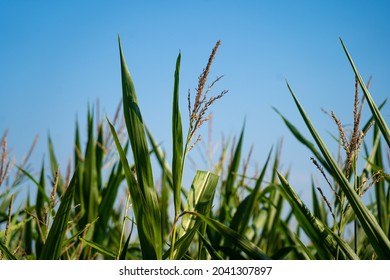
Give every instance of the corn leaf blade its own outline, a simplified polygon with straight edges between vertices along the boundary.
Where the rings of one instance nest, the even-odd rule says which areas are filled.
[[[110,257],[115,258],[116,256],[115,252],[97,243],[90,240],[87,240],[81,237],[78,238],[82,241],[82,242],[95,249],[102,254]]]
[[[328,259],[330,254],[336,259],[338,255],[337,248],[337,243],[327,226],[312,214],[308,208],[299,197],[295,192],[286,179],[278,172],[278,176],[281,183],[282,192],[290,203],[292,207],[296,217],[302,227],[315,245],[319,254],[322,259]],[[343,247],[342,248],[346,250],[346,253],[348,253],[348,257],[352,259],[359,259],[358,257],[349,246],[342,242]],[[341,242],[341,239],[337,239],[337,241]]]
[[[280,116],[287,127],[290,131],[295,137],[296,139],[309,149],[321,164],[329,173],[329,169],[330,170],[327,163],[324,159],[321,154],[317,149],[315,145],[304,136],[294,125],[275,108],[273,107],[274,111]]]
[[[136,221],[137,223],[137,227],[141,248],[144,259],[160,259],[158,253],[159,248],[154,246],[157,245],[154,243],[156,231],[153,227],[153,223],[152,216],[150,213],[150,209],[147,204],[146,200],[131,169],[127,160],[126,155],[120,143],[114,127],[107,118],[107,120],[118,152],[123,168],[131,198]],[[160,238],[161,241],[161,235]]]
[[[204,215],[206,215],[210,212],[216,188],[218,182],[219,176],[206,171],[197,171],[190,189],[185,210],[189,212],[195,211]],[[180,243],[180,246],[175,245],[174,259],[181,259],[184,255],[191,243],[193,238],[196,231],[200,225],[200,219],[196,217],[189,215],[182,216],[182,220],[178,230],[178,238],[183,238],[184,242]]]
[[[230,228],[218,221],[206,216],[196,212],[184,212],[183,214],[193,215],[197,216],[201,219],[212,229],[217,232],[226,239],[233,243],[250,257],[254,259],[266,260],[271,258],[265,254],[262,250],[253,243],[246,238]]]
[[[372,97],[360,74],[357,69],[354,62],[341,38],[340,37],[340,41],[345,52],[352,67],[355,74],[358,79],[360,85],[367,100],[367,102],[369,106],[374,118],[382,133],[388,146],[390,146],[390,131],[380,111]]]
[[[233,157],[228,170],[227,177],[224,188],[224,195],[222,199],[222,208],[220,214],[219,221],[224,222],[228,217],[229,209],[231,202],[232,196],[234,192],[234,184],[235,184],[240,164],[241,155],[245,128],[245,124],[244,124],[238,141],[236,149],[235,149]]]
[[[72,204],[75,190],[75,185],[77,178],[77,173],[75,172],[68,187],[65,192],[61,201],[61,203],[55,217],[52,225],[49,231],[48,236],[42,250],[40,257],[41,260],[58,260],[61,255],[63,242],[67,228]]]
[[[175,212],[177,216],[180,210],[181,199],[180,195],[181,191],[181,185],[183,169],[183,136],[182,129],[181,116],[179,108],[179,81],[181,54],[179,53],[176,63],[176,67],[174,77],[173,103],[172,118],[172,142],[173,146],[172,169],[173,184],[174,196],[174,202]]]
[[[147,250],[142,249],[148,258],[152,258],[161,259],[162,255],[161,222],[161,218],[157,194],[154,188],[154,184],[149,152],[146,139],[145,128],[138,104],[135,88],[123,54],[119,38],[118,37],[119,45],[122,82],[123,100],[123,106],[125,121],[135,163],[138,189],[143,201],[146,208],[139,212],[138,218],[142,220],[144,229],[141,229],[148,235],[143,235],[149,240],[144,243],[149,243],[147,247],[152,246],[153,252],[147,253]],[[133,203],[143,203],[139,201],[135,201],[135,197],[133,197]],[[140,221],[137,221],[138,229],[140,231]]]
[[[3,256],[4,256],[9,260],[17,260],[17,259],[8,249],[1,241],[0,243],[0,250],[3,254]]]

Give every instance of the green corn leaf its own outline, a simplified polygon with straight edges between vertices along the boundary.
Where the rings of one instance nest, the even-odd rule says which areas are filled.
[[[73,199],[75,188],[75,182],[77,178],[77,174],[75,172],[70,183],[63,196],[60,205],[48,234],[48,236],[43,247],[40,257],[41,260],[58,260],[61,255],[63,242],[68,225],[69,218]]]
[[[132,230],[131,230],[128,236],[124,245],[121,253],[119,257],[120,260],[124,260],[126,259],[127,251],[129,246],[130,240],[132,234]],[[134,225],[133,223],[132,225]],[[132,228],[133,230],[133,227]]]
[[[265,164],[259,177],[256,182],[255,186],[251,193],[237,208],[237,210],[232,219],[230,227],[234,230],[238,231],[240,234],[244,234],[247,227],[255,209],[258,204],[261,195],[260,190],[261,183],[263,182],[264,178],[270,158],[272,150],[272,148],[268,156]]]
[[[246,238],[230,228],[218,221],[196,212],[184,212],[183,215],[194,215],[198,217],[204,221],[207,225],[225,239],[229,240],[239,248],[251,258],[254,259],[265,260],[270,259],[262,250]]]
[[[145,258],[154,258],[161,259],[162,255],[161,224],[161,218],[157,194],[154,188],[153,176],[148,147],[146,139],[145,128],[138,103],[135,88],[122,51],[119,36],[118,38],[120,55],[122,82],[124,116],[135,163],[137,180],[137,195],[142,197],[142,201],[135,201],[136,197],[133,197],[133,205],[136,203],[144,203],[144,208],[140,208],[138,219],[142,218],[142,223],[137,219],[137,227],[140,232],[140,226],[145,227],[141,230],[146,232],[149,245],[153,248],[152,252],[146,252],[150,250],[142,248],[143,254],[146,253]],[[128,170],[125,169],[126,176],[129,177]]]
[[[207,171],[200,171],[198,170],[194,178],[190,189],[185,208],[185,211],[195,211],[202,214],[206,215],[211,209],[216,188],[218,182],[219,176],[216,175]],[[179,229],[178,236],[180,237],[190,228],[194,225],[194,217],[185,216],[187,217],[183,217]]]
[[[234,190],[234,185],[236,181],[238,170],[240,165],[241,153],[242,150],[245,124],[244,124],[234,153],[233,158],[231,162],[228,170],[227,177],[224,188],[224,195],[222,199],[222,205],[219,220],[224,223],[227,218],[232,197]]]
[[[39,182],[38,186],[43,190],[38,191],[36,196],[36,200],[35,209],[37,215],[38,221],[44,221],[45,202],[46,200],[47,205],[51,204],[49,199],[44,191],[45,187],[45,172],[44,161],[42,164]],[[46,236],[47,232],[47,228],[46,226],[42,226],[38,223],[35,223],[35,230],[39,233],[35,241],[35,246],[36,254],[38,257],[41,253],[44,243],[44,236]]]
[[[314,156],[329,173],[330,170],[327,163],[322,156],[314,144],[301,134],[299,130],[275,108],[273,107],[274,111],[280,116],[285,124],[290,131],[295,137],[295,138],[305,146],[312,152]]]
[[[361,131],[367,131],[369,127],[374,120],[374,116],[372,114],[371,116],[362,127]],[[387,102],[387,99],[385,99],[378,107],[379,110],[383,110],[382,109]]]
[[[281,216],[283,212],[283,205],[285,201],[283,197],[279,191],[273,190],[270,195],[270,200],[266,203],[269,204],[266,224],[261,237],[264,238],[266,233],[267,246],[266,248],[266,252],[269,256],[278,246],[277,245],[280,240],[279,224],[283,218]],[[266,188],[276,187],[275,185],[271,185]]]
[[[347,179],[340,168],[321,138],[296,97],[288,83],[287,84],[288,88],[304,121],[317,144],[330,169],[330,173],[339,184],[346,196],[362,226],[368,238],[379,258],[384,259],[390,259],[390,242],[389,240],[377,222],[374,216],[364,204]]]
[[[390,233],[390,219],[389,212],[390,210],[388,198],[390,198],[387,194],[390,193],[386,185],[386,181],[381,179],[378,183],[377,181],[374,186],[375,190],[375,198],[377,212],[377,216],[378,222],[381,227],[385,232]],[[364,170],[362,173],[362,181],[366,179],[363,175],[369,174],[373,174],[378,171],[386,170],[382,152],[383,151],[380,131],[377,125],[374,125],[373,144],[369,155],[368,156]]]
[[[212,245],[211,243],[207,241],[205,237],[199,232],[198,233],[198,234],[202,243],[203,243],[207,251],[210,255],[212,260],[223,260],[223,258]]]
[[[197,222],[190,228],[186,230],[185,234],[180,237],[176,242],[175,240],[175,246],[169,249],[169,253],[173,252],[172,251],[172,248],[174,248],[174,252],[170,255],[170,259],[178,260],[185,259],[187,251],[193,240],[195,235],[199,228],[201,222]]]
[[[300,239],[301,238],[296,237],[295,239],[299,245],[299,247],[303,252],[307,258],[307,259],[311,260],[315,260],[316,259],[307,247]]]
[[[27,222],[25,227],[24,230],[24,250],[27,255],[31,255],[32,253],[33,233],[32,226],[33,228],[32,222],[31,220]],[[27,209],[31,209],[32,208],[30,204],[30,196],[28,193],[26,207]],[[26,216],[22,218],[24,219],[27,218],[28,213],[26,213],[21,216]]]
[[[230,222],[230,228],[233,230],[237,231],[240,227],[242,219],[242,218],[245,214],[245,213],[249,207],[250,208],[249,204],[252,199],[250,198],[253,196],[252,193],[248,195],[240,202],[235,210],[235,212]]]
[[[17,260],[16,258],[8,249],[1,241],[0,243],[0,251],[2,252],[3,256],[4,256],[9,260]]]
[[[337,236],[324,224],[320,220],[314,216],[312,214],[305,204],[301,200],[291,187],[287,181],[282,175],[278,173],[283,188],[283,192],[285,193],[288,200],[291,204],[293,209],[296,213],[296,216],[303,228],[316,246],[317,249],[319,249],[319,253],[323,258],[327,258],[327,253],[323,250],[325,249],[330,252],[335,259],[339,256],[336,244],[341,247],[346,255],[350,259],[360,259],[347,244],[342,239]]]
[[[50,204],[50,199],[47,195],[44,188],[44,185],[43,185],[37,181],[36,180],[31,174],[22,168],[18,166],[16,167],[26,176],[37,186],[39,194],[41,195],[43,200],[48,204]]]
[[[174,201],[175,220],[178,216],[180,211],[181,203],[181,199],[180,195],[181,191],[181,185],[184,165],[184,161],[185,153],[183,156],[183,139],[181,117],[179,107],[179,81],[180,65],[181,55],[180,52],[177,58],[174,79],[173,101],[172,120],[172,140],[173,146],[172,169],[172,177]],[[173,230],[171,241],[171,253],[175,252],[176,230],[176,225],[175,223]],[[170,257],[171,258],[175,257],[172,254]],[[187,152],[187,148],[185,152]]]
[[[188,258],[187,250],[188,248],[188,244],[191,243],[191,242],[199,227],[199,224],[196,224],[196,225],[187,231],[186,232],[183,236],[176,241],[175,240],[175,245],[174,249],[176,254],[176,258],[179,259],[184,260]],[[163,255],[163,259],[165,259],[169,258],[174,259],[171,255],[172,249],[172,245]],[[180,259],[179,255],[180,256],[182,257]]]
[[[286,237],[286,241],[290,244],[296,248],[295,253],[297,257],[294,258],[296,259],[311,260],[316,260],[315,256],[312,253],[309,249],[300,239],[297,235],[298,234],[292,233],[287,221],[281,221],[279,224],[279,230],[283,232],[283,233]]]
[[[184,162],[183,161],[183,136],[182,129],[181,116],[179,108],[179,80],[180,68],[181,54],[179,53],[176,63],[176,67],[174,77],[173,103],[172,118],[172,132],[173,146],[172,169],[173,186],[174,194],[174,205],[176,217],[179,214],[181,201],[181,186],[183,171]]]
[[[74,166],[79,166],[79,163],[82,159],[82,155],[81,150],[82,150],[81,146],[81,142],[79,128],[79,124],[77,119],[75,125],[76,126],[75,131],[74,149]]]
[[[297,247],[291,246],[285,246],[275,252],[271,257],[271,258],[276,260],[280,260],[284,258],[289,254],[295,252],[296,248]]]
[[[96,219],[97,215],[99,194],[98,195],[97,174],[96,169],[97,165],[95,149],[94,126],[94,121],[93,114],[88,109],[87,128],[88,133],[87,137],[87,141],[83,164],[82,186],[84,203],[85,207],[85,215],[82,221],[82,227]]]
[[[148,194],[148,189],[153,189],[154,184],[150,159],[149,154],[149,150],[147,144],[144,124],[138,102],[136,93],[133,82],[124,57],[121,46],[120,41],[119,42],[121,69],[122,79],[123,101],[123,107],[125,120],[131,146],[135,163],[137,177],[138,183],[142,192],[147,200],[154,198],[150,195],[154,192]]]
[[[98,135],[97,140],[95,146],[95,150],[96,168],[95,166],[97,177],[97,186],[99,190],[103,187],[102,176],[103,165],[104,151],[104,134],[103,123],[101,123],[98,128]]]
[[[82,176],[83,172],[83,163],[84,161],[82,152],[80,135],[79,128],[79,124],[77,120],[76,119],[76,124],[74,146],[74,165],[76,170],[77,168],[77,172],[79,175],[79,180],[77,180],[75,188],[75,192],[74,201],[75,205],[79,205],[78,210],[80,216],[83,217],[85,212],[85,207],[84,196],[82,186],[83,180]],[[83,225],[80,225],[80,228],[83,228]]]
[[[157,143],[149,129],[146,126],[146,133],[150,143],[152,147],[152,153],[155,155],[158,162],[165,175],[170,186],[173,191],[173,184],[172,171],[169,164],[166,159],[164,154],[159,147],[158,143]]]
[[[51,138],[49,134],[48,139],[49,154],[50,160],[50,164],[52,176],[54,179],[58,170],[59,165],[55,154],[54,147],[54,146]],[[59,174],[58,173],[58,178],[57,191],[59,195],[61,195],[63,191],[63,185],[62,176]]]
[[[326,224],[327,218],[327,214],[325,209],[325,205],[323,199],[319,200],[317,194],[317,189],[316,189],[312,178],[312,191],[313,209],[313,214],[320,220],[324,223]]]
[[[102,254],[110,257],[115,258],[116,256],[115,252],[95,242],[88,240],[85,239],[81,237],[78,238],[82,241],[82,242],[95,249]]]
[[[335,239],[338,245],[343,251],[349,260],[358,260],[360,259],[353,249],[350,246],[350,245],[341,238],[330,229],[327,227],[326,226],[326,231]]]
[[[335,259],[337,255],[337,248],[336,243],[326,231],[325,226],[322,222],[312,215],[310,211],[291,187],[286,179],[278,172],[279,179],[281,183],[281,190],[284,195],[291,205],[292,208],[299,223],[310,239],[316,247],[317,250],[322,259],[330,259],[332,255]]]
[[[167,239],[170,233],[171,228],[170,213],[169,215],[170,206],[169,208],[170,202],[170,189],[167,183],[167,177],[163,168],[162,172],[161,185],[160,205],[161,213],[161,236],[162,240],[163,240]]]
[[[159,237],[156,236],[157,233],[154,227],[154,218],[145,198],[131,169],[127,160],[126,155],[122,148],[117,135],[115,129],[108,119],[107,120],[121,161],[131,197],[133,209],[135,216],[140,243],[143,257],[143,259],[161,259],[160,254],[162,254],[161,243],[155,243],[155,240],[162,242],[161,235],[158,231]],[[161,224],[157,227],[160,228]]]
[[[379,109],[373,99],[369,91],[362,78],[355,65],[353,60],[348,51],[341,38],[340,37],[340,41],[345,52],[351,65],[356,76],[362,89],[374,118],[381,131],[388,146],[390,146],[390,131]]]
[[[265,207],[267,211],[265,219],[266,219],[265,223],[266,224],[262,225],[263,229],[259,237],[259,241],[266,241],[266,248],[263,247],[267,254],[270,255],[278,249],[280,240],[280,224],[283,219],[281,215],[283,212],[283,205],[285,201],[283,197],[280,193],[276,186],[278,183],[277,175],[277,171],[279,167],[281,148],[282,143],[278,143],[275,153],[274,164],[273,162],[272,171],[271,182],[265,188],[261,197],[265,202],[263,207]],[[269,193],[268,199],[264,194]]]
[[[195,211],[204,215],[206,215],[210,212],[216,188],[218,182],[219,176],[206,171],[197,171],[190,189],[185,210],[190,212]],[[195,233],[200,225],[200,219],[196,217],[189,215],[184,215],[182,219],[181,223],[178,229],[178,238],[183,238],[183,236],[186,236],[185,242],[182,242],[180,246],[176,245],[174,250],[174,259],[181,259],[184,255],[191,243]]]
[[[125,178],[121,162],[120,161],[117,165],[113,166],[106,186],[103,190],[101,194],[101,200],[99,204],[98,211],[99,220],[97,222],[93,240],[98,243],[101,243],[106,238],[107,230],[109,227],[109,220],[112,215],[114,211],[114,205],[118,192],[119,187]]]
[[[226,183],[226,191],[227,201],[229,201],[234,189],[234,184],[236,180],[237,175],[240,164],[241,153],[243,144],[244,131],[245,124],[241,132],[237,145],[232,161],[230,166]]]

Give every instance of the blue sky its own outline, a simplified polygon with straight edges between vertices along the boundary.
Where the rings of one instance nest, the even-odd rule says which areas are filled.
[[[269,149],[284,137],[282,160],[284,169],[291,167],[291,180],[297,189],[303,190],[309,186],[310,174],[317,172],[310,162],[311,154],[292,137],[272,108],[273,105],[308,136],[286,86],[288,81],[326,142],[335,147],[329,132],[336,133],[336,126],[320,109],[334,110],[344,124],[352,123],[354,76],[338,38],[343,39],[365,80],[373,76],[371,92],[378,104],[388,97],[390,33],[389,6],[387,1],[216,1],[210,0],[186,1],[0,1],[0,95],[1,99],[0,134],[9,128],[8,144],[16,161],[20,161],[37,133],[39,141],[31,161],[33,170],[37,172],[44,156],[47,155],[47,136],[50,131],[61,165],[64,169],[71,154],[76,116],[84,125],[88,105],[99,99],[101,109],[112,117],[121,95],[119,60],[117,37],[119,33],[123,48],[136,88],[140,106],[145,120],[157,139],[169,153],[171,142],[170,124],[174,66],[179,50],[182,56],[180,88],[181,108],[184,127],[187,123],[187,92],[189,88],[194,93],[198,78],[216,41],[221,39],[221,45],[215,60],[210,77],[224,75],[215,90],[214,95],[227,88],[230,92],[212,107],[213,119],[213,139],[217,144],[223,134],[227,136],[239,134],[246,118],[245,152],[254,144],[253,164],[263,165]],[[390,120],[387,106],[384,110],[385,119]],[[207,130],[204,126],[202,134],[207,137]]]

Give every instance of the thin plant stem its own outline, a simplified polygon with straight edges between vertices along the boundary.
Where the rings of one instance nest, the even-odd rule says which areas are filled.
[[[130,193],[128,193],[126,204],[125,211],[122,224],[121,236],[120,239],[118,252],[117,257],[116,259],[118,260],[121,254],[122,248],[122,244],[124,236],[124,232],[126,220],[129,207],[130,201]]]

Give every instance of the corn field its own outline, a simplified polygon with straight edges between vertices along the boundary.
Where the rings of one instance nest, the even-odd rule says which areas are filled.
[[[334,111],[329,114],[339,133],[335,139],[341,150],[336,159],[318,132],[290,84],[286,82],[286,91],[308,129],[304,132],[299,131],[283,112],[273,108],[282,123],[287,126],[292,136],[312,153],[312,162],[327,184],[328,190],[324,190],[313,182],[311,189],[312,205],[306,205],[288,180],[295,175],[281,168],[280,157],[281,144],[271,149],[257,174],[249,174],[243,149],[245,126],[237,137],[224,142],[219,159],[210,170],[193,170],[192,183],[186,185],[183,178],[188,156],[200,140],[199,128],[210,121],[209,109],[216,102],[222,102],[227,90],[211,96],[212,87],[221,81],[222,75],[209,82],[208,76],[220,44],[219,40],[212,51],[205,67],[200,75],[194,97],[188,92],[188,128],[184,127],[178,100],[183,96],[179,93],[181,53],[178,54],[173,74],[174,78],[172,98],[172,157],[168,158],[142,118],[142,106],[138,102],[136,90],[119,40],[119,52],[122,87],[121,103],[115,116],[96,121],[96,112],[90,107],[87,117],[87,140],[83,147],[78,122],[75,128],[73,159],[66,174],[61,174],[52,140],[48,139],[50,169],[46,170],[43,163],[38,177],[31,174],[24,162],[14,164],[9,156],[6,130],[1,138],[0,185],[0,259],[19,260],[240,260],[266,259],[283,260],[327,260],[390,259],[390,177],[386,172],[389,166],[390,132],[381,112],[387,101],[376,105],[369,90],[369,84],[363,81],[344,43],[339,39],[355,77],[351,106],[353,129],[347,131]],[[33,197],[19,191],[26,182],[37,190]],[[361,120],[361,113],[366,102],[371,116],[368,120]],[[15,207],[14,200],[21,195],[27,195],[22,207]],[[311,138],[304,136],[307,131]]]

